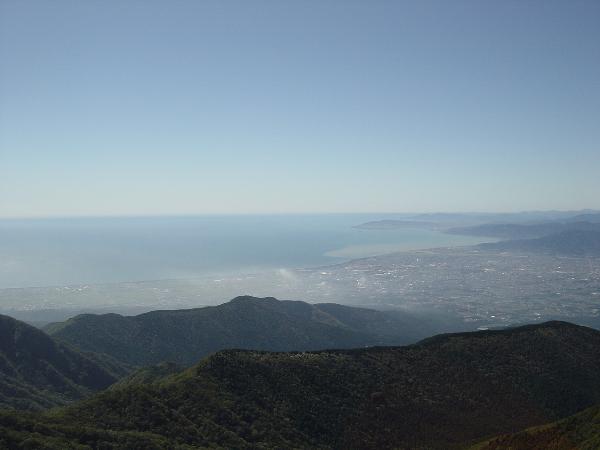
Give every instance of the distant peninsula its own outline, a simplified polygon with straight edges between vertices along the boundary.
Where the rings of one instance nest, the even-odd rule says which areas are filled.
[[[427,228],[432,229],[437,228],[436,224],[432,222],[425,221],[403,220],[397,220],[388,219],[384,220],[372,221],[355,226],[354,228],[368,230],[391,230],[395,229],[416,228]]]

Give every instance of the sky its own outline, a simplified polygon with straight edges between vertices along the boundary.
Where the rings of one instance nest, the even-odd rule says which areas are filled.
[[[0,217],[339,212],[501,211],[600,208],[600,3],[596,0],[411,1],[353,0],[192,1],[120,0],[1,0],[0,5]]]

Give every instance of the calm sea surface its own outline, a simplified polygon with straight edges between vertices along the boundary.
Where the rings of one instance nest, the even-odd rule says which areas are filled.
[[[253,272],[276,268],[297,268],[331,264],[350,259],[396,251],[478,243],[483,239],[449,235],[425,229],[376,230],[360,230],[352,227],[367,221],[398,217],[381,214],[337,214],[332,215],[214,216],[144,218],[108,218],[21,220],[0,220],[0,288],[117,282],[192,277]]]

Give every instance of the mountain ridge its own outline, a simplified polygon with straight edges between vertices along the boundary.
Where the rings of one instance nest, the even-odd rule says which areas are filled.
[[[64,344],[58,343],[36,328],[8,316],[0,315],[0,407],[38,410],[69,403],[106,388],[128,372],[128,368],[106,357],[82,353],[75,350]]]
[[[448,334],[403,347],[384,347],[306,352],[272,352],[245,350],[224,350],[211,355],[183,372],[103,392],[56,413],[34,416],[42,437],[56,439],[64,446],[85,443],[93,445],[103,442],[106,448],[154,448],[218,447],[247,449],[270,448],[360,448],[364,449],[413,448],[447,449],[463,448],[489,437],[517,431],[566,417],[600,402],[600,331],[556,321],[505,330]],[[0,434],[11,436],[15,445],[32,437],[32,420],[22,416],[0,414]]]
[[[431,334],[431,329],[440,326],[417,320],[410,314],[380,311],[334,304],[310,304],[299,301],[281,301],[271,297],[263,298],[240,296],[222,305],[182,310],[153,311],[136,316],[104,315],[81,315],[61,323],[48,325],[45,329],[52,337],[83,350],[106,354],[133,365],[154,365],[166,360],[189,366],[208,354],[227,348],[243,348],[274,351],[313,350],[329,348],[347,348],[380,345],[399,345],[416,341]]]
[[[527,239],[504,241],[493,243],[486,243],[477,245],[480,249],[499,251],[520,251],[547,254],[560,256],[595,257],[600,256],[600,231],[571,230],[561,232],[533,239]]]
[[[600,232],[600,223],[596,222],[582,221],[572,221],[565,222],[553,221],[533,224],[497,223],[489,223],[472,226],[451,228],[446,230],[446,233],[463,235],[487,237],[495,237],[503,239],[528,239],[539,238],[550,235],[554,235],[562,232],[573,231],[595,231]]]

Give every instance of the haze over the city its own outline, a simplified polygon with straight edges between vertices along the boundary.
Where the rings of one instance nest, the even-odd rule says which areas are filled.
[[[5,1],[0,6],[0,217],[21,217],[230,213],[497,211],[600,208],[600,126],[600,3],[595,1],[493,2],[457,1],[394,2],[335,1],[305,2],[254,1],[126,1]]]

